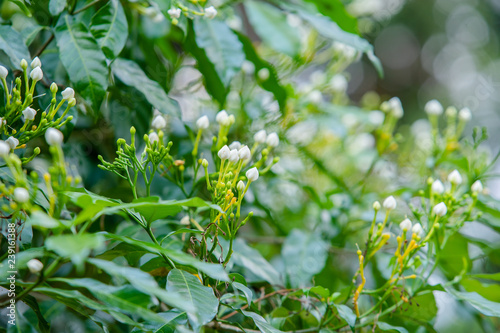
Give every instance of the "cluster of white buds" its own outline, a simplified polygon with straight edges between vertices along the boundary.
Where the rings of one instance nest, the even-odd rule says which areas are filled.
[[[152,122],[152,128],[156,130],[160,130],[165,128],[167,124],[166,120],[165,119],[162,115],[156,115]]]
[[[174,19],[178,19],[181,15],[181,11],[182,12],[180,8],[172,8],[167,11],[167,12],[170,17]]]
[[[438,116],[442,114],[444,109],[440,102],[434,99],[435,100],[428,101],[425,106],[424,108],[425,112],[429,115]]]
[[[432,183],[431,188],[432,193],[437,194],[441,194],[445,191],[443,183],[439,180],[436,180]]]
[[[47,142],[50,146],[60,146],[62,143],[64,138],[62,132],[54,128],[48,128],[45,134],[45,138]]]
[[[443,202],[441,202],[434,206],[432,210],[433,214],[439,217],[441,217],[447,214],[447,207],[445,203]]]
[[[397,203],[394,197],[392,196],[390,196],[386,198],[383,203],[383,207],[387,210],[392,210],[396,208],[397,207]]]
[[[212,19],[216,17],[217,13],[217,10],[212,6],[205,8],[205,17],[209,18],[207,19]]]
[[[462,178],[458,170],[453,170],[448,176],[448,180],[451,184],[456,185],[460,185],[462,182]]]
[[[210,124],[208,117],[205,115],[201,117],[196,121],[196,125],[199,130],[203,130],[208,128]]]
[[[42,262],[41,262],[37,259],[32,259],[27,262],[27,267],[32,274],[34,274],[38,273],[42,270],[44,266]]]

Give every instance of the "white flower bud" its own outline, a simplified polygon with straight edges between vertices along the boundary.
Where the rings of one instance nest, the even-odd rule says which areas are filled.
[[[399,118],[403,117],[404,113],[404,112],[400,99],[397,97],[393,97],[388,101],[388,105],[390,110],[395,118]]]
[[[180,224],[183,225],[190,225],[190,217],[188,215],[184,216],[180,221]]]
[[[245,60],[243,63],[241,68],[244,73],[251,74],[255,72],[255,66],[251,61]]]
[[[23,111],[22,112],[25,119],[26,120],[34,120],[35,117],[37,113],[37,111],[30,107],[28,107]]]
[[[432,212],[437,216],[441,217],[447,214],[447,208],[444,202],[442,202],[434,206]]]
[[[239,153],[237,149],[232,149],[231,151],[230,149],[229,162],[233,163],[237,163],[239,160]]]
[[[171,18],[179,19],[178,18],[180,17],[181,13],[181,9],[179,8],[172,8],[167,11],[167,12]]]
[[[474,182],[471,187],[471,191],[474,193],[482,193],[483,191],[483,186],[480,180],[478,180]]]
[[[23,58],[20,63],[20,65],[23,70],[27,68],[28,67],[28,63],[27,63],[26,59]]]
[[[228,146],[226,145],[225,145],[219,150],[218,155],[218,156],[221,160],[225,160],[229,159],[230,155],[230,150]]]
[[[5,125],[6,125],[7,122],[6,121],[3,117],[0,117],[0,129]]]
[[[379,201],[375,201],[373,204],[373,208],[375,211],[379,211],[381,209],[381,205]]]
[[[424,232],[424,231],[420,223],[417,223],[413,226],[412,230],[413,234],[414,234],[419,237],[423,237],[422,236]]]
[[[164,129],[166,127],[167,123],[165,119],[162,115],[158,115],[153,119],[152,124],[152,128],[156,130]]]
[[[231,125],[235,123],[235,116],[232,114],[228,116],[228,124]]]
[[[330,86],[333,91],[338,93],[347,91],[348,86],[348,82],[344,75],[338,74],[332,77],[330,81]]]
[[[406,217],[399,225],[401,230],[408,231],[412,229],[412,222],[407,218]]]
[[[388,210],[392,210],[396,208],[397,207],[397,203],[394,197],[392,196],[390,196],[386,198],[383,203],[383,207]]]
[[[42,262],[41,262],[37,259],[32,259],[27,262],[27,266],[30,272],[33,274],[39,273],[43,268],[44,267]]]
[[[470,120],[472,116],[471,112],[469,108],[464,108],[460,110],[458,114],[459,120],[466,122],[470,121]]]
[[[458,185],[462,183],[462,178],[458,170],[453,170],[448,176],[448,180],[451,184]]]
[[[447,108],[445,113],[447,117],[451,118],[455,118],[456,117],[458,112],[456,108],[452,106],[451,106]]]
[[[7,157],[10,152],[11,148],[9,144],[2,140],[0,140],[0,157]]]
[[[442,114],[443,112],[443,107],[440,102],[434,99],[432,100],[427,102],[424,108],[425,112],[429,115],[433,115],[438,116]]]
[[[29,201],[29,193],[26,189],[21,187],[17,187],[16,189],[15,187],[13,194],[15,201],[19,202],[20,203],[25,203]]]
[[[274,133],[270,133],[267,137],[266,142],[270,147],[277,147],[279,144],[279,138],[277,134],[278,133],[272,132]]]
[[[10,136],[5,142],[8,144],[9,144],[10,147],[13,151],[19,144],[19,140],[14,137]]]
[[[268,68],[261,68],[258,72],[257,74],[258,78],[262,81],[266,81],[270,76],[270,72]]]
[[[245,145],[239,149],[239,156],[240,160],[245,161],[250,159],[251,157],[251,152],[249,148]]]
[[[246,172],[246,176],[249,182],[256,181],[259,177],[259,172],[257,168],[255,167],[253,167]]]
[[[43,72],[40,67],[36,67],[30,72],[30,76],[33,81],[38,81],[42,80],[43,76]]]
[[[237,183],[237,189],[241,194],[244,191],[245,187],[245,183],[241,180]]]
[[[218,112],[216,116],[216,121],[219,125],[224,126],[228,125],[229,123],[229,116],[225,110],[221,110],[223,111]]]
[[[60,146],[62,143],[64,138],[62,132],[57,129],[53,128],[48,128],[45,134],[45,136],[46,142],[51,146]]]
[[[205,8],[205,17],[209,18],[207,19],[212,19],[216,17],[217,13],[217,11],[213,6],[209,6],[211,7]]]
[[[229,146],[229,147],[231,150],[235,149],[239,150],[242,146],[240,142],[238,141],[233,141]]]
[[[210,123],[208,117],[205,115],[201,117],[196,121],[196,124],[197,128],[203,130],[208,128]]]
[[[158,23],[163,21],[165,18],[165,16],[160,12],[159,11],[156,15],[151,18],[151,19],[154,23]]]
[[[368,115],[369,121],[374,125],[379,126],[383,124],[385,118],[385,114],[381,111],[377,110],[372,110]]]
[[[75,97],[75,92],[71,87],[67,87],[66,89],[61,92],[61,94],[64,100],[69,100]]]
[[[0,65],[0,79],[5,79],[7,77],[8,73],[8,71],[6,67]]]
[[[432,193],[438,194],[442,194],[444,191],[444,187],[443,183],[439,180],[436,180],[432,183],[431,188]]]
[[[254,137],[254,141],[257,143],[261,144],[265,142],[266,142],[267,136],[266,132],[265,130],[261,130],[256,133],[255,133]]]
[[[201,164],[203,164],[201,165],[205,168],[207,168],[209,164],[208,160],[204,159],[203,159]]]
[[[33,69],[39,67],[43,66],[42,65],[40,60],[39,57],[35,57],[31,63],[31,68]]]
[[[322,93],[318,90],[312,90],[307,96],[309,101],[314,104],[318,104],[322,102],[323,101],[323,97]]]
[[[152,132],[148,135],[150,143],[152,146],[154,143],[158,143],[159,141],[159,137],[157,133],[156,132]]]

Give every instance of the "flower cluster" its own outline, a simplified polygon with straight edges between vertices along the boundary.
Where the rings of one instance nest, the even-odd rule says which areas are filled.
[[[196,16],[203,16],[209,19],[214,19],[217,15],[218,11],[214,6],[210,6],[205,8],[200,7],[194,8],[191,6],[187,6],[179,2],[177,2],[174,7],[170,8],[167,12],[171,19],[173,24],[177,25],[182,14],[189,16],[191,15]]]

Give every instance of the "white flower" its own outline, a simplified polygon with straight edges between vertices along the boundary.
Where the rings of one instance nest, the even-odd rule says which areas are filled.
[[[256,181],[259,177],[259,172],[257,168],[255,167],[253,167],[246,172],[246,176],[249,182]]]
[[[156,15],[151,18],[153,22],[157,23],[162,22],[165,18],[165,16],[160,12],[159,11]]]
[[[0,156],[5,158],[10,152],[11,148],[9,144],[2,140],[0,140]]]
[[[231,125],[235,123],[235,116],[232,114],[228,116],[228,124]]]
[[[277,134],[278,133],[272,132],[274,133],[270,133],[267,137],[266,142],[270,147],[277,147],[279,144],[279,138]]]
[[[13,193],[14,197],[15,200],[20,203],[25,203],[29,201],[29,193],[26,189],[21,187],[16,187],[18,188],[15,188]]]
[[[22,110],[23,116],[24,116],[26,120],[33,120],[35,117],[37,113],[33,108],[29,107],[27,107],[23,112]]]
[[[379,201],[375,201],[373,204],[373,208],[376,212],[377,211],[381,209],[381,205]]]
[[[30,72],[30,76],[33,81],[38,81],[42,80],[43,76],[43,72],[40,67],[36,67]]]
[[[54,128],[50,128],[46,131],[45,136],[45,138],[47,142],[50,146],[60,146],[62,143],[64,138],[62,132]]]
[[[400,100],[398,97],[393,97],[388,101],[388,105],[394,117],[398,118],[398,119],[402,117],[404,115],[404,111]]]
[[[322,70],[315,70],[310,76],[310,81],[313,85],[317,86],[322,85],[326,82],[326,75],[324,71]]]
[[[184,216],[180,221],[180,224],[183,225],[190,225],[190,217],[188,215]]]
[[[330,86],[333,91],[338,92],[345,92],[348,86],[348,82],[344,75],[338,74],[334,76],[333,76],[330,81]]]
[[[75,97],[75,92],[71,87],[67,87],[66,89],[61,92],[61,94],[64,100],[69,100]]]
[[[401,230],[408,231],[412,229],[412,222],[407,218],[403,220],[399,225],[401,229]]]
[[[251,61],[245,60],[243,63],[241,68],[244,73],[251,74],[255,72],[255,66]]]
[[[479,193],[483,192],[483,186],[480,180],[477,180],[472,184],[471,189],[473,193]]]
[[[263,68],[259,70],[257,74],[258,78],[262,81],[266,81],[269,77],[270,76],[270,72],[268,68]]]
[[[221,110],[223,111],[218,112],[216,116],[216,121],[219,125],[224,126],[230,125],[229,124],[229,116],[225,110]]]
[[[9,144],[10,147],[13,151],[19,144],[19,140],[11,136],[5,141],[8,145]]]
[[[249,148],[245,145],[239,149],[239,156],[240,160],[245,161],[250,159],[251,157],[251,152]]]
[[[432,193],[441,194],[444,192],[444,187],[443,183],[439,180],[436,180],[432,183],[431,188]]]
[[[219,150],[218,155],[218,156],[221,160],[225,160],[229,159],[230,154],[230,150],[228,146],[226,145],[225,145]]]
[[[413,227],[412,230],[413,234],[417,235],[418,237],[422,237],[424,231],[420,223],[416,223]]]
[[[462,183],[462,178],[458,170],[453,170],[448,176],[448,180],[451,184],[458,185]]]
[[[381,111],[377,110],[372,110],[368,115],[369,121],[374,125],[379,126],[383,124],[385,118],[385,114]]]
[[[212,19],[216,17],[217,13],[217,11],[213,6],[209,6],[211,7],[205,8],[205,17],[209,18],[207,19]]]
[[[7,77],[8,73],[8,71],[6,67],[0,65],[0,79],[5,79]]]
[[[230,151],[229,158],[229,162],[233,163],[237,163],[239,160],[239,153],[237,149],[233,149],[231,150]]]
[[[390,196],[386,198],[383,203],[383,207],[388,210],[392,210],[396,208],[397,204],[397,203],[394,197],[392,196]]]
[[[459,111],[458,116],[461,121],[467,122],[471,119],[472,115],[470,109],[468,108],[464,108]]]
[[[254,141],[257,143],[261,144],[265,142],[266,142],[267,136],[266,132],[265,130],[261,130],[254,134]]]
[[[352,60],[357,54],[357,50],[352,47],[347,45],[340,42],[334,42],[333,47],[334,51],[340,53],[341,55],[349,60]]]
[[[442,114],[443,112],[443,107],[440,102],[434,99],[432,100],[427,102],[424,108],[425,112],[429,115],[434,115],[438,116]]]
[[[41,262],[37,259],[32,259],[27,262],[27,266],[29,270],[32,274],[35,274],[41,271],[43,268],[44,267],[42,262]]]
[[[158,143],[159,141],[159,137],[157,133],[156,132],[152,132],[148,135],[150,143],[152,146],[154,143]]]
[[[176,18],[176,19],[180,17],[181,13],[181,9],[179,8],[172,8],[167,11],[167,12],[171,18]]]
[[[205,115],[201,117],[196,121],[196,124],[197,128],[203,130],[208,128],[210,123],[208,117]]]
[[[244,191],[243,190],[245,189],[245,184],[241,179],[237,184],[237,189],[240,193]]]
[[[308,95],[308,99],[311,103],[315,104],[319,104],[320,103],[323,101],[323,97],[322,93],[318,90],[312,90]]]
[[[152,128],[158,130],[162,129],[166,127],[167,123],[165,119],[162,115],[158,115],[153,119],[152,124]]]
[[[31,68],[33,69],[37,67],[41,67],[42,65],[40,60],[39,57],[35,57],[31,63]]]
[[[235,149],[239,150],[242,146],[240,142],[238,141],[233,141],[229,146],[229,147],[231,150]]]
[[[433,213],[434,214],[440,217],[445,216],[447,212],[447,208],[444,202],[442,202],[434,206],[432,211]]]

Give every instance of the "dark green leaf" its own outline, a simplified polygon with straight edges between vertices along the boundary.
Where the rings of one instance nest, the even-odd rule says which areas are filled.
[[[242,314],[250,318],[252,318],[255,324],[259,329],[262,333],[283,333],[283,332],[277,329],[268,323],[263,317],[256,313],[247,311],[241,311]]]
[[[477,310],[483,314],[487,316],[500,317],[500,303],[490,301],[475,292],[459,292],[454,289],[450,288],[445,288],[448,293],[452,295],[455,299],[465,301],[475,308]]]
[[[378,328],[384,331],[397,331],[401,333],[408,333],[408,330],[403,327],[399,327],[393,326],[384,322],[377,322],[377,324]]]
[[[167,278],[167,291],[180,294],[186,301],[190,303],[195,310],[188,312],[188,318],[192,326],[197,330],[201,326],[211,321],[217,313],[219,302],[215,296],[212,288],[203,286],[197,277],[184,271],[178,269],[174,269],[169,274]]]
[[[29,62],[31,58],[29,51],[25,44],[21,41],[23,41],[22,35],[15,30],[9,25],[0,25],[0,50],[4,51],[10,59],[13,67],[17,69],[21,69],[20,64],[21,60],[25,59]]]
[[[95,110],[99,110],[100,105],[108,86],[108,68],[106,64],[106,59],[98,44],[83,23],[74,21],[70,16],[64,16],[60,20],[55,33],[59,50],[60,58],[77,92],[92,103]]]
[[[112,0],[100,9],[92,18],[90,30],[93,35],[102,49],[107,58],[112,59],[116,58],[118,56],[125,45],[128,35],[128,23],[121,3],[117,0]]]
[[[47,249],[53,251],[59,255],[66,258],[70,258],[73,263],[80,265],[90,254],[92,250],[101,248],[104,244],[104,239],[101,235],[93,234],[76,234],[72,235],[63,235],[48,237],[45,243]]]
[[[251,289],[246,286],[242,284],[237,282],[233,282],[233,287],[243,292],[244,293],[247,300],[248,306],[250,306],[252,302],[253,297],[253,293]]]
[[[49,10],[52,15],[55,16],[59,15],[65,8],[67,4],[67,0],[50,0],[49,5]]]
[[[337,309],[339,316],[344,319],[354,332],[355,323],[357,318],[356,315],[352,310],[352,309],[347,306],[343,304],[334,304],[334,305]]]

